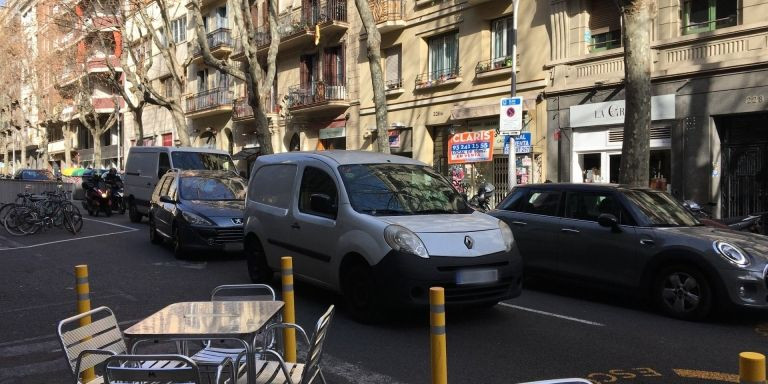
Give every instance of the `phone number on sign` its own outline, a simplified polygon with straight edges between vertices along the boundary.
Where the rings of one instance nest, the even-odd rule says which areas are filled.
[[[477,143],[460,144],[456,144],[452,145],[451,150],[455,152],[457,151],[480,150],[485,150],[490,148],[490,143],[486,142],[475,142]]]

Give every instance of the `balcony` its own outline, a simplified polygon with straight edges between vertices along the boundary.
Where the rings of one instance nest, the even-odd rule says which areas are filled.
[[[512,68],[512,56],[505,56],[478,62],[475,69],[476,78],[481,79],[503,75],[507,76],[511,75]],[[519,63],[519,54],[518,56],[518,65]],[[518,69],[519,71],[519,64]]]
[[[101,14],[94,14],[90,17],[85,20],[85,26],[88,31],[99,30],[103,31],[106,30],[113,30],[120,27],[121,18],[117,15]]]
[[[304,45],[310,45],[315,39],[315,34],[316,28],[320,30],[320,33],[323,39],[336,39],[345,33],[348,28],[347,15],[347,5],[345,0],[328,0],[300,14],[292,14],[286,13],[280,17],[278,29],[281,37],[280,49],[292,48]]]
[[[77,80],[86,75],[83,64],[70,64],[61,69],[60,74],[56,83],[59,87],[67,87],[72,86],[77,84]]]
[[[386,96],[396,96],[404,93],[403,85],[403,81],[399,78],[400,79],[387,80],[385,84],[385,92]]]
[[[287,98],[287,103],[289,110],[293,113],[303,113],[323,111],[335,111],[347,109],[350,104],[347,93],[347,89],[345,85],[330,85],[323,82],[313,82],[308,85],[296,85],[289,87]]]
[[[55,44],[55,50],[63,50],[73,46],[75,44],[82,39],[83,35],[81,31],[77,30],[73,30],[65,34],[60,35],[54,40]]]
[[[378,29],[381,34],[405,28],[406,25],[405,16],[404,0],[373,0],[368,2],[371,9]]]
[[[87,61],[86,66],[88,73],[110,72],[110,68],[107,64],[109,63],[115,71],[119,72],[122,71],[120,59],[113,55],[106,56],[106,55],[95,55],[89,57]]]
[[[186,113],[188,118],[198,118],[232,111],[233,107],[233,101],[232,92],[225,88],[216,88],[210,90],[204,91],[186,98]]]
[[[677,37],[652,43],[651,50],[652,64],[651,73],[652,79],[660,79],[703,74],[702,72],[720,72],[736,68],[742,69],[763,64],[768,54],[768,22],[750,27],[736,27],[696,34]],[[584,55],[577,57],[563,59],[547,63],[545,68],[554,70],[555,75],[551,92],[592,88],[597,81],[609,84],[617,84],[624,80],[624,65],[623,50],[617,49],[609,51]]]
[[[252,120],[254,117],[254,111],[247,102],[246,98],[239,98],[234,101],[233,113],[232,117],[233,121],[239,121]],[[278,107],[274,99],[269,94],[262,102],[264,103],[266,115],[278,113]]]
[[[207,34],[207,41],[212,55],[217,58],[221,58],[225,57],[232,52],[233,48],[231,34],[231,30],[227,28],[220,28]],[[193,58],[192,63],[199,63],[203,62],[202,53],[202,49],[195,38],[188,43],[188,48],[192,53]]]
[[[421,90],[453,86],[461,82],[462,78],[460,76],[461,67],[453,67],[421,74],[416,77],[415,86],[415,90]]]

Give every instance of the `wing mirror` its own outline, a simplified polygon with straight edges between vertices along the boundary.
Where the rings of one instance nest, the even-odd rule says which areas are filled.
[[[619,229],[619,226],[618,219],[612,214],[603,213],[598,216],[597,221],[599,225],[617,230]]]
[[[334,218],[336,217],[337,209],[331,197],[325,194],[312,194],[310,197],[310,209],[314,211]]]

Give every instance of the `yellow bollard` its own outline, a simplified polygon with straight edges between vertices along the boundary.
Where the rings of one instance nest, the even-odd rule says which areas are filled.
[[[88,270],[87,265],[77,265],[75,268],[76,283],[77,305],[77,313],[80,314],[91,310],[89,292],[90,292],[88,280]],[[88,382],[95,379],[95,373],[93,368],[90,368],[82,372],[82,382]],[[80,326],[90,325],[92,320],[90,316],[87,316],[80,319]]]
[[[441,287],[431,287],[429,292],[430,308],[431,355],[432,384],[447,384],[447,362],[446,341],[445,318],[445,312],[444,289]]]
[[[739,354],[739,379],[741,384],[766,384],[766,360],[765,355],[753,352],[743,352]]]
[[[287,256],[281,258],[282,280],[282,288],[284,305],[283,312],[283,321],[287,323],[295,323],[294,284],[292,265],[292,257]],[[283,330],[285,354],[285,361],[295,363],[297,358],[296,345],[296,336],[295,329],[291,328],[286,328]]]

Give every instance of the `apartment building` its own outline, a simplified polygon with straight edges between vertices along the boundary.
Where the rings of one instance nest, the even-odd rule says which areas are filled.
[[[725,217],[768,210],[768,132],[765,128],[768,108],[768,0],[659,0],[652,27],[652,92],[651,161],[649,168],[653,187],[667,189],[679,198],[716,203],[716,211]],[[550,178],[576,182],[590,181],[617,182],[621,152],[625,92],[620,12],[612,2],[592,0],[550,0],[551,56],[545,67],[552,72],[552,82],[546,91],[550,123],[547,136]]]

